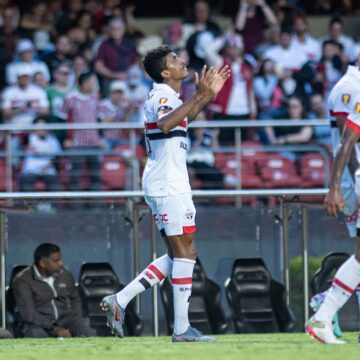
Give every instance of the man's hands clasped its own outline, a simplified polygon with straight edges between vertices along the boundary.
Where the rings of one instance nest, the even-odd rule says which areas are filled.
[[[212,97],[216,95],[220,92],[224,85],[231,75],[231,71],[228,65],[223,66],[222,68],[218,67],[210,67],[208,70],[205,64],[201,73],[200,80],[196,72],[195,76],[196,78],[195,82],[197,90],[197,94],[204,97]]]

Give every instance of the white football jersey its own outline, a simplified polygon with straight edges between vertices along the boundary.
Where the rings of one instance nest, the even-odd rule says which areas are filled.
[[[154,84],[153,88],[150,92],[144,108],[145,118],[145,138],[147,146],[148,158],[143,175],[142,185],[145,195],[150,196],[163,196],[191,192],[186,164],[187,144],[187,120],[186,118],[176,127],[165,134],[157,126],[159,111],[166,109],[174,110],[183,104],[178,93],[174,91],[171,87],[165,84]]]
[[[349,66],[346,72],[342,78],[338,81],[329,94],[328,103],[329,112],[332,131],[332,142],[334,155],[339,147],[340,141],[340,137],[339,130],[336,123],[336,117],[342,117],[346,118],[353,110],[355,105],[355,98],[360,92],[360,70],[355,66]]]

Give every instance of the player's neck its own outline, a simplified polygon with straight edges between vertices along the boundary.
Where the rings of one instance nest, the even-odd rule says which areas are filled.
[[[179,93],[181,88],[182,82],[182,80],[181,80],[168,79],[164,81],[164,83],[171,87],[175,92]]]

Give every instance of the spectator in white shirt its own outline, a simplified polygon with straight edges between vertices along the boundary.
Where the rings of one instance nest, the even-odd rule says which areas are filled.
[[[6,80],[9,85],[15,84],[17,79],[17,75],[18,69],[22,67],[26,64],[31,70],[31,74],[32,76],[38,72],[42,73],[47,83],[50,79],[50,74],[47,66],[44,62],[40,61],[33,60],[34,54],[34,46],[32,42],[28,39],[22,39],[17,42],[16,48],[16,52],[20,59],[13,61],[6,66]]]
[[[321,56],[321,49],[320,42],[309,34],[308,29],[308,24],[305,16],[300,15],[295,17],[294,22],[294,34],[292,40],[291,46],[299,53],[305,53],[308,60],[318,61]]]
[[[349,62],[355,61],[357,56],[355,44],[352,38],[348,36],[343,34],[343,21],[338,17],[334,17],[329,24],[329,30],[328,34],[320,38],[321,44],[328,40],[332,40],[341,44],[347,57]]]
[[[264,53],[263,58],[266,59],[270,59],[279,67],[283,70],[292,72],[300,70],[301,68],[308,60],[304,52],[299,52],[296,48],[291,46],[291,40],[292,34],[291,29],[285,28],[281,30],[280,39],[280,43],[271,47]]]
[[[24,125],[31,124],[34,119],[39,115],[47,116],[49,109],[49,103],[45,91],[36,85],[31,84],[32,71],[27,65],[17,68],[17,84],[6,88],[3,94],[2,107],[1,107],[3,118],[6,123]],[[14,133],[11,139],[11,147],[14,152],[21,150],[23,140],[26,134],[18,133]],[[15,156],[14,161],[15,165],[18,160]]]
[[[27,154],[24,160],[21,172],[19,178],[19,187],[21,191],[33,191],[37,182],[40,181],[46,184],[46,190],[55,191],[59,191],[59,184],[57,178],[57,171],[54,165],[54,159],[61,151],[61,147],[59,142],[55,136],[51,134],[46,130],[35,130],[29,137],[27,151],[26,149]],[[42,116],[38,116],[33,122],[33,124],[46,124],[46,119]]]

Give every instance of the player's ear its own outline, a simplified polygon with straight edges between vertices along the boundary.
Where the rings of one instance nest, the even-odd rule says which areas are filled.
[[[169,70],[165,69],[167,70],[163,70],[160,75],[161,75],[163,79],[168,79],[170,77],[170,73]]]

